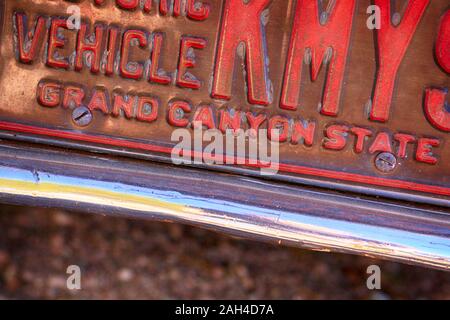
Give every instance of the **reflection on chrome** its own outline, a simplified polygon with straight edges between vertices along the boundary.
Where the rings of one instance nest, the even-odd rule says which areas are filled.
[[[105,158],[40,153],[31,149],[27,151],[3,146],[4,151],[0,157],[0,198],[5,202],[55,206],[65,208],[120,214],[126,214],[146,218],[187,223],[230,232],[238,235],[296,245],[316,250],[348,252],[403,261],[443,269],[450,269],[450,233],[448,213],[407,207],[396,204],[386,204],[360,199],[347,199],[344,203],[344,196],[322,194],[317,191],[302,191],[298,188],[262,183],[252,179],[207,172],[190,173],[192,170],[164,166],[148,163],[132,163],[135,168],[124,165],[118,161]],[[258,200],[258,196],[274,199],[264,204]],[[409,217],[415,219],[413,223],[397,223]],[[140,174],[140,169],[146,170],[146,177]],[[203,180],[203,185],[196,190],[198,182]],[[135,174],[128,175],[128,169]]]

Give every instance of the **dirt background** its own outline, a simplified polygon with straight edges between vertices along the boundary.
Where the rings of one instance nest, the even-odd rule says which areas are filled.
[[[7,299],[162,299],[398,299],[450,299],[450,273],[348,255],[315,252],[237,239],[201,229],[178,225],[42,209],[0,206],[0,299]],[[366,288],[366,267],[377,263],[382,269],[382,291],[371,291]],[[82,271],[81,290],[69,291],[66,286],[66,270],[69,265],[79,265]]]

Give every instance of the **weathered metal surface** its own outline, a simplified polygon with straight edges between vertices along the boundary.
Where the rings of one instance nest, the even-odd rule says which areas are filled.
[[[448,111],[444,106],[449,80],[445,50],[448,43],[448,0],[397,1],[399,12],[404,15],[394,27],[386,10],[390,1],[375,1],[382,9],[380,31],[367,28],[369,1],[333,1],[327,15],[310,6],[317,1],[273,0],[252,0],[247,4],[237,0],[219,1],[187,1],[187,7],[163,6],[167,2],[137,1],[142,6],[134,8],[134,1],[77,1],[83,21],[81,30],[66,30],[67,8],[75,3],[63,1],[21,0],[2,2],[2,24],[0,54],[0,129],[10,138],[34,137],[46,142],[127,154],[169,160],[172,148],[171,133],[178,127],[191,127],[192,121],[202,115],[206,126],[224,129],[224,115],[241,115],[239,126],[245,130],[257,115],[265,119],[260,128],[283,127],[288,134],[280,149],[280,173],[273,178],[445,205],[450,201],[450,159]],[[139,98],[129,113],[114,107],[123,96],[122,103]],[[314,128],[312,136],[295,141],[301,127]],[[83,46],[93,46],[99,38],[97,55],[82,55]],[[92,121],[83,113],[76,115],[79,104],[92,110]],[[395,166],[378,157],[387,151],[395,156]],[[179,101],[186,102],[183,121],[173,116],[181,107]],[[95,93],[106,96],[107,104],[94,98]],[[307,70],[311,68],[316,81],[311,82]],[[324,90],[327,69],[331,75]],[[245,173],[257,173],[244,166]],[[322,57],[329,63],[321,68]],[[92,36],[95,24],[98,39]],[[304,51],[296,45],[314,49]],[[229,170],[243,170],[232,166]]]

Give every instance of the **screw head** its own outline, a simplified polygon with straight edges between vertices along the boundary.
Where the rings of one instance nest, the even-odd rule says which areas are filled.
[[[391,172],[396,168],[397,164],[397,160],[395,156],[391,153],[387,152],[383,152],[383,153],[378,154],[375,160],[375,165],[378,170],[385,173]]]
[[[85,106],[81,106],[73,110],[72,115],[72,119],[76,125],[81,126],[79,127],[84,127],[90,124],[93,118],[92,112],[86,107]]]

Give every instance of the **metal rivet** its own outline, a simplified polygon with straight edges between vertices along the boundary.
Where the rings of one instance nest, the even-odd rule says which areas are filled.
[[[86,107],[84,106],[77,107],[79,108],[74,109],[72,114],[72,118],[75,124],[79,126],[84,127],[90,124],[93,118],[91,111]]]
[[[383,153],[378,154],[375,160],[375,165],[376,167],[379,171],[387,173],[387,172],[391,172],[396,168],[397,164],[397,160],[395,156],[391,153],[387,152],[383,152]]]

